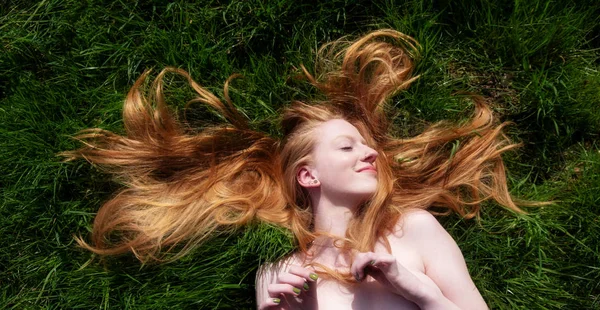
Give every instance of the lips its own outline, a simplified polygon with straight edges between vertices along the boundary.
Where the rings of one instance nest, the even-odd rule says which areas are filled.
[[[375,167],[371,166],[366,166],[368,167],[364,167],[358,170],[357,172],[364,172],[377,173],[377,171]]]

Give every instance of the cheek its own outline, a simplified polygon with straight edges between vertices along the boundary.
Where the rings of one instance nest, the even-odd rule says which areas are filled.
[[[349,156],[345,155],[340,155],[336,157],[331,157],[329,161],[325,162],[323,166],[324,171],[327,171],[327,175],[336,176],[347,175],[348,173],[353,172],[354,166],[354,162]]]
[[[319,162],[319,163],[316,167],[317,173],[317,177],[322,182],[334,184],[338,184],[348,179],[352,170],[352,166],[347,163],[340,158],[333,158],[326,161]]]

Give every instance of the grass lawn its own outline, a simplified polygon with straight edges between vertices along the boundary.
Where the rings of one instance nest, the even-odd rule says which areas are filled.
[[[295,99],[308,99],[318,94],[306,82],[297,79],[300,63],[312,68],[316,47],[348,34],[352,38],[378,28],[393,28],[416,38],[423,45],[417,69],[422,78],[390,101],[397,113],[398,136],[410,136],[437,120],[461,121],[471,113],[472,105],[454,94],[464,90],[488,96],[499,119],[513,122],[507,133],[523,146],[505,157],[512,194],[524,199],[556,202],[551,205],[527,209],[529,215],[516,215],[490,202],[484,206],[480,222],[452,216],[438,218],[460,245],[474,281],[491,309],[600,309],[600,57],[600,1],[590,0],[342,1],[182,1],[8,0],[0,3],[0,303],[0,309],[168,309],[251,309],[254,305],[254,274],[260,262],[276,259],[294,249],[288,234],[279,228],[257,224],[231,235],[218,236],[185,258],[169,264],[143,266],[130,255],[101,259],[77,247],[73,235],[88,236],[96,210],[123,185],[84,161],[64,163],[55,154],[80,146],[70,137],[83,128],[98,127],[122,133],[121,102],[136,78],[147,68],[181,67],[191,73],[196,81],[222,97],[222,85],[229,75],[240,72],[245,78],[234,80],[231,91],[234,103],[248,115],[254,128],[279,135],[274,119],[278,109]],[[181,78],[173,76],[168,87],[169,105],[180,113],[193,93]],[[196,104],[187,113],[192,121],[215,120],[212,112]]]

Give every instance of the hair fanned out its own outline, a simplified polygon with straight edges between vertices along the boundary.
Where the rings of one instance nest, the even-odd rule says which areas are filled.
[[[128,93],[123,112],[127,137],[99,129],[83,130],[77,137],[85,146],[78,150],[61,153],[69,159],[82,158],[106,168],[123,180],[127,187],[100,209],[94,223],[92,245],[78,239],[81,246],[101,254],[116,254],[131,251],[141,260],[160,259],[161,248],[185,244],[174,257],[180,257],[214,233],[229,231],[256,219],[290,229],[297,239],[300,251],[307,251],[306,244],[316,237],[310,230],[311,217],[308,196],[295,181],[295,168],[310,160],[311,130],[320,122],[335,118],[343,118],[355,125],[370,145],[377,149],[378,191],[360,209],[351,221],[341,248],[348,253],[353,250],[370,251],[396,224],[405,208],[445,207],[468,218],[478,215],[480,202],[491,198],[515,212],[522,212],[514,203],[507,189],[502,153],[515,147],[501,131],[505,125],[495,123],[490,109],[480,97],[472,96],[475,106],[474,116],[464,125],[437,123],[415,137],[403,140],[389,135],[390,121],[386,118],[385,105],[390,97],[409,86],[418,77],[412,75],[420,46],[415,40],[394,30],[378,30],[351,42],[341,40],[325,45],[319,52],[315,77],[302,67],[308,80],[324,93],[326,100],[312,103],[296,102],[284,110],[282,122],[285,139],[281,141],[249,129],[246,119],[231,103],[225,86],[225,103],[194,82],[185,71],[169,68],[160,73],[154,81],[152,95],[147,100],[140,90],[149,72],[144,73]],[[230,123],[204,129],[199,133],[189,133],[171,114],[164,101],[162,80],[167,71],[183,75],[199,95],[196,101],[210,105]],[[331,271],[327,273],[345,283],[353,282],[351,275]]]
[[[152,107],[140,90],[150,71],[145,72],[136,82],[127,95],[123,109],[123,117],[127,136],[121,136],[98,128],[83,130],[75,137],[86,146],[80,149],[61,153],[69,160],[83,158],[112,173],[128,187],[103,205],[95,218],[91,245],[78,238],[79,245],[100,254],[116,254],[132,251],[142,261],[161,259],[161,248],[184,244],[173,259],[181,256],[213,234],[232,230],[256,218],[260,220],[287,227],[290,221],[283,196],[280,191],[280,173],[276,164],[278,141],[258,132],[249,130],[247,122],[227,98],[227,105],[193,81],[185,71],[168,67],[155,78],[150,97],[157,107]],[[200,96],[194,100],[208,104],[220,113],[230,123],[207,128],[198,134],[186,133],[186,129],[175,119],[165,104],[162,81],[167,72],[174,72],[187,78],[191,86]]]

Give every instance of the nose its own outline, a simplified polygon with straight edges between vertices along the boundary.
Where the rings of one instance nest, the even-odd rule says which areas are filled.
[[[364,156],[363,161],[371,163],[375,162],[376,159],[378,155],[378,152],[375,150],[369,147],[366,147],[366,151]]]

